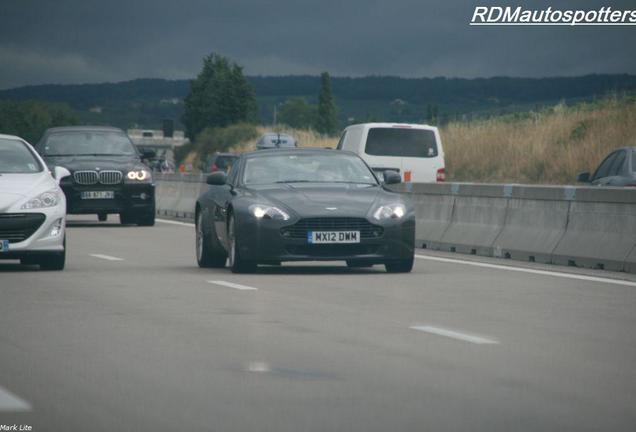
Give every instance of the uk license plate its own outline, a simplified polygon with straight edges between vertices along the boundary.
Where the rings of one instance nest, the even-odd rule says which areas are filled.
[[[82,192],[81,193],[81,199],[114,199],[114,191],[84,191]]]
[[[7,240],[0,240],[0,253],[9,251],[9,241]]]
[[[360,231],[308,231],[307,236],[308,243],[313,244],[337,244],[360,243]]]

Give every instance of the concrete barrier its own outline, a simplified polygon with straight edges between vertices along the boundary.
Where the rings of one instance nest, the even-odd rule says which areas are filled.
[[[165,216],[190,219],[194,219],[195,204],[197,199],[202,192],[206,190],[208,186],[205,182],[205,176],[201,175],[173,174],[163,174],[156,177],[156,190],[157,214],[160,216]]]
[[[506,214],[507,200],[503,198],[497,198],[486,196],[457,196],[455,200],[451,222],[440,241],[440,250],[487,256],[493,256],[493,244],[498,235],[502,230]]]
[[[636,273],[636,189],[559,186],[500,185],[494,184],[443,183],[439,184],[404,184],[391,186],[392,190],[411,195],[415,204],[416,216],[416,246],[447,251],[522,260]],[[204,182],[204,175],[161,175],[157,179],[157,214],[178,217],[193,218],[196,199],[208,187]]]
[[[503,228],[493,243],[493,256],[533,262],[552,263],[552,252],[564,235],[568,221],[568,213],[570,202],[566,199],[563,187],[551,187],[519,186],[512,185],[507,186],[510,191],[508,204]]]

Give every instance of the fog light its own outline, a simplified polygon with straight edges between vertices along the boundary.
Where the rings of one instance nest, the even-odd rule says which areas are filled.
[[[60,218],[61,219],[56,220],[51,227],[50,231],[49,236],[54,237],[58,236],[61,233],[62,229],[62,221],[64,221]]]

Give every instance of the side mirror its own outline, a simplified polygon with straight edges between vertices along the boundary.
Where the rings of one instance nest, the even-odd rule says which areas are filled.
[[[401,183],[401,177],[399,173],[395,171],[391,170],[385,170],[383,174],[384,174],[384,184],[388,185]]]
[[[590,173],[588,172],[584,172],[577,175],[577,182],[585,183],[589,183],[590,181]]]
[[[61,166],[55,166],[53,171],[54,177],[57,181],[58,185],[60,183],[61,179],[67,177],[71,175],[70,171],[66,168]]]
[[[214,185],[218,186],[225,185],[227,181],[227,177],[226,173],[222,171],[219,171],[214,173],[207,176],[206,183],[209,185]]]

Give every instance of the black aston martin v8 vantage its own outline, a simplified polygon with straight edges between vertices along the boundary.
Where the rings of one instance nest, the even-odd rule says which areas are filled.
[[[410,272],[413,266],[414,254],[415,220],[413,206],[407,196],[387,190],[384,185],[401,182],[399,174],[385,173],[384,183],[380,183],[372,171],[361,158],[352,153],[326,149],[278,149],[244,153],[234,165],[230,173],[216,172],[207,177],[207,183],[212,186],[198,198],[196,205],[196,254],[199,267],[224,267],[227,259],[232,272],[251,272],[260,264],[277,265],[284,261],[322,261],[345,260],[349,267],[364,267],[383,263],[388,272]]]

